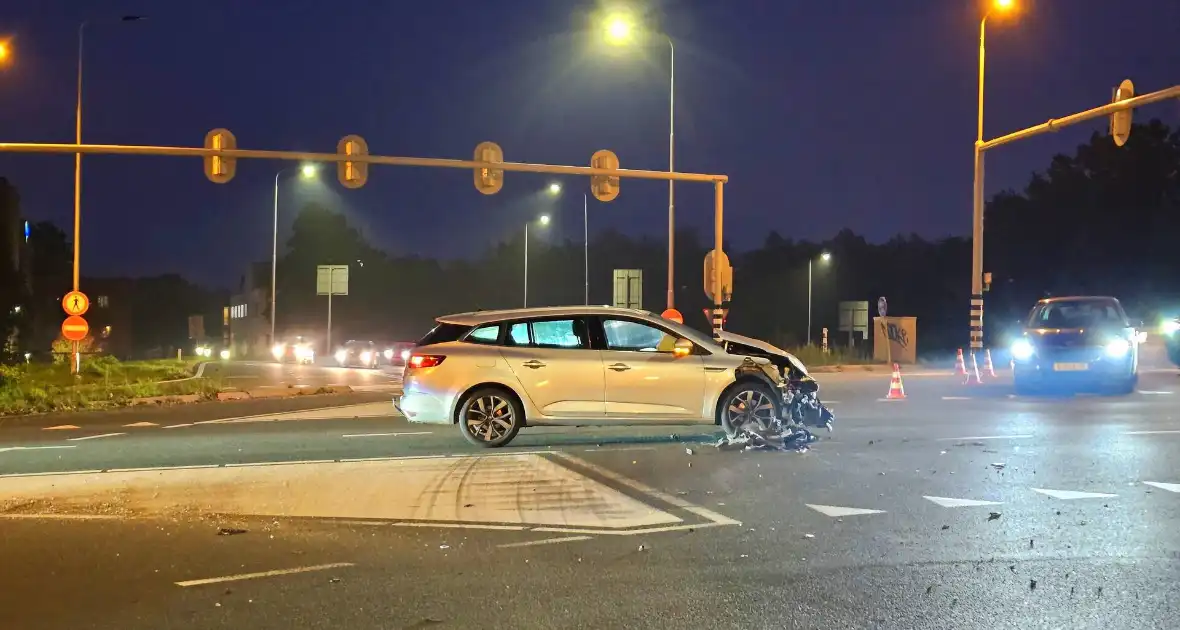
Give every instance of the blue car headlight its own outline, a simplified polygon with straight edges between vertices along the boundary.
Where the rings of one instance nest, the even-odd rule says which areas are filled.
[[[1131,346],[1130,342],[1125,339],[1115,339],[1108,342],[1105,347],[1105,353],[1107,357],[1114,358],[1120,358],[1126,356],[1130,350]]]
[[[1024,361],[1030,359],[1036,351],[1029,340],[1023,338],[1015,341],[1011,347],[1011,351],[1013,358],[1019,361]]]
[[[1169,336],[1177,334],[1180,330],[1180,319],[1172,319],[1164,322],[1161,328],[1162,332],[1165,336]]]

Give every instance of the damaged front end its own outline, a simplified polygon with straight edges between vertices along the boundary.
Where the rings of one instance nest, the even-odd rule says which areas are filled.
[[[765,358],[750,358],[749,362],[757,365],[759,370],[773,382],[779,400],[773,417],[763,419],[756,414],[748,414],[749,420],[739,425],[726,427],[726,435],[716,444],[720,448],[739,448],[745,450],[763,449],[770,450],[806,450],[808,444],[817,440],[813,430],[824,429],[831,433],[835,418],[831,410],[822,403],[818,396],[819,384],[807,374],[805,369],[799,370],[781,369]]]

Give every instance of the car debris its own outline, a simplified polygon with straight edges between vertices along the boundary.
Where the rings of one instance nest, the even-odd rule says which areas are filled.
[[[235,528],[227,528],[223,527],[218,529],[217,535],[222,536],[226,536],[237,535],[247,533],[247,529]]]
[[[1002,514],[998,512],[990,512],[989,514],[988,521],[999,520],[997,519],[1001,518]]]

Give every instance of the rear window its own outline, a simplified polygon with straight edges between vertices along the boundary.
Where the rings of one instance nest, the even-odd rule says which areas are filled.
[[[431,345],[456,341],[470,330],[471,326],[448,323],[440,323],[422,338],[417,345],[420,346]]]
[[[1094,299],[1060,300],[1039,304],[1033,308],[1030,314],[1028,324],[1029,328],[1080,328],[1105,325],[1126,326],[1127,320],[1118,303],[1111,299]]]

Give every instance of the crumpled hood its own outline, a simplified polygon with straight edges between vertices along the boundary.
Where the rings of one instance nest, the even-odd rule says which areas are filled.
[[[798,358],[786,351],[764,341],[737,334],[725,330],[721,330],[716,333],[719,339],[723,342],[727,341],[756,348],[766,353],[786,358],[801,371],[807,375],[807,369]]]

